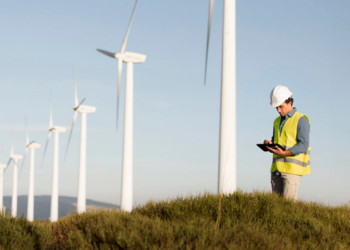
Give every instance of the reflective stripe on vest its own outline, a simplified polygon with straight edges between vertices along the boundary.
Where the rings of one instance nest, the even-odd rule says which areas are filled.
[[[309,145],[308,151],[294,156],[282,157],[273,153],[273,160],[271,168],[271,172],[280,171],[278,172],[300,175],[305,175],[311,173],[310,166],[310,154],[311,148]],[[296,111],[293,116],[288,118],[281,131],[280,132],[280,127],[281,117],[276,118],[274,122],[274,143],[277,143],[281,145],[286,149],[289,149],[293,147],[297,144],[297,128],[298,122],[301,117],[305,117],[309,121],[308,117]]]
[[[276,161],[280,162],[293,163],[302,167],[308,167],[306,166],[310,165],[310,161],[306,162],[303,162],[295,159],[283,157],[278,157],[280,158],[273,158],[273,162],[278,162]]]

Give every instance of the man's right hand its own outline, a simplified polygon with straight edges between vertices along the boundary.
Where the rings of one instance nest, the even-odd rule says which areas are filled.
[[[264,144],[272,144],[272,141],[270,140],[265,139],[264,142]]]

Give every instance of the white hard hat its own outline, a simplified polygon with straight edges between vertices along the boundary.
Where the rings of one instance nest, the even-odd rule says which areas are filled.
[[[271,92],[270,97],[270,107],[277,107],[279,106],[290,97],[292,96],[292,92],[286,87],[281,85],[277,85]]]

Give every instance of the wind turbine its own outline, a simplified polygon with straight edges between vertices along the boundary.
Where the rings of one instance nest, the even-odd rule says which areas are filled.
[[[7,167],[7,165],[6,164],[2,164],[0,159],[0,216],[3,213],[5,213],[3,205],[3,177],[4,171]],[[2,152],[2,148],[1,151],[0,156]]]
[[[10,158],[7,165],[7,168],[10,164],[12,160],[14,164],[13,181],[12,195],[11,212],[11,216],[13,217],[17,217],[17,189],[18,171],[18,161],[23,158],[21,157],[23,156],[14,154],[14,150],[13,133],[13,129],[12,132],[12,138],[11,149]]]
[[[50,220],[52,222],[54,222],[58,220],[58,183],[59,151],[59,133],[64,133],[66,130],[66,128],[53,125],[52,110],[52,105],[50,108],[50,119],[49,124],[48,135],[44,151],[42,162],[43,163],[49,141],[52,133],[54,134],[54,143],[53,162],[53,166],[52,187],[51,203]]]
[[[0,215],[4,212],[6,211],[3,211],[3,179],[4,169],[6,169],[7,165],[5,164],[0,164]]]
[[[30,159],[29,180],[28,198],[27,209],[27,220],[29,221],[33,221],[34,219],[34,173],[35,149],[39,149],[41,145],[32,141],[30,142],[28,134],[27,126],[27,122],[25,122],[26,124],[26,146],[21,168],[20,176],[23,169],[24,164],[29,148],[30,150]]]
[[[81,115],[81,129],[80,150],[79,169],[78,184],[77,213],[81,213],[86,212],[86,149],[87,139],[86,141],[87,114],[91,113],[95,113],[96,109],[95,107],[83,105],[81,104],[85,101],[85,97],[79,104],[78,101],[77,88],[76,84],[75,73],[74,74],[74,82],[75,102],[73,120],[71,129],[68,142],[66,152],[67,156],[68,149],[74,126],[78,113],[78,111]]]
[[[146,59],[146,55],[129,52],[125,52],[126,45],[132,22],[137,4],[136,0],[129,24],[126,34],[125,38],[122,45],[119,53],[114,53],[98,49],[97,50],[102,53],[110,57],[118,59],[118,80],[117,103],[117,128],[118,126],[118,120],[119,98],[120,86],[123,62],[127,63],[126,70],[126,78],[125,101],[124,133],[123,157],[122,180],[121,210],[131,212],[132,208],[133,198],[133,63],[143,63]]]
[[[223,27],[222,67],[221,100],[220,136],[219,161],[218,188],[218,194],[229,194],[236,191],[236,0],[224,0]],[[209,10],[208,27],[206,53],[205,70],[205,82],[206,80],[209,42],[211,25],[214,4],[214,0],[210,0],[209,5]]]

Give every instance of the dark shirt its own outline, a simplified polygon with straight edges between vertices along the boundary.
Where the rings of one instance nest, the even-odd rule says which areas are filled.
[[[294,147],[290,148],[289,149],[293,155],[297,155],[304,152],[307,152],[309,145],[309,141],[310,125],[308,121],[305,117],[301,117],[298,122],[297,129],[297,143]],[[297,110],[296,108],[293,108],[293,110],[283,117],[281,117],[280,130],[280,134],[289,117],[292,117]],[[274,142],[274,128],[273,131],[272,142]]]

